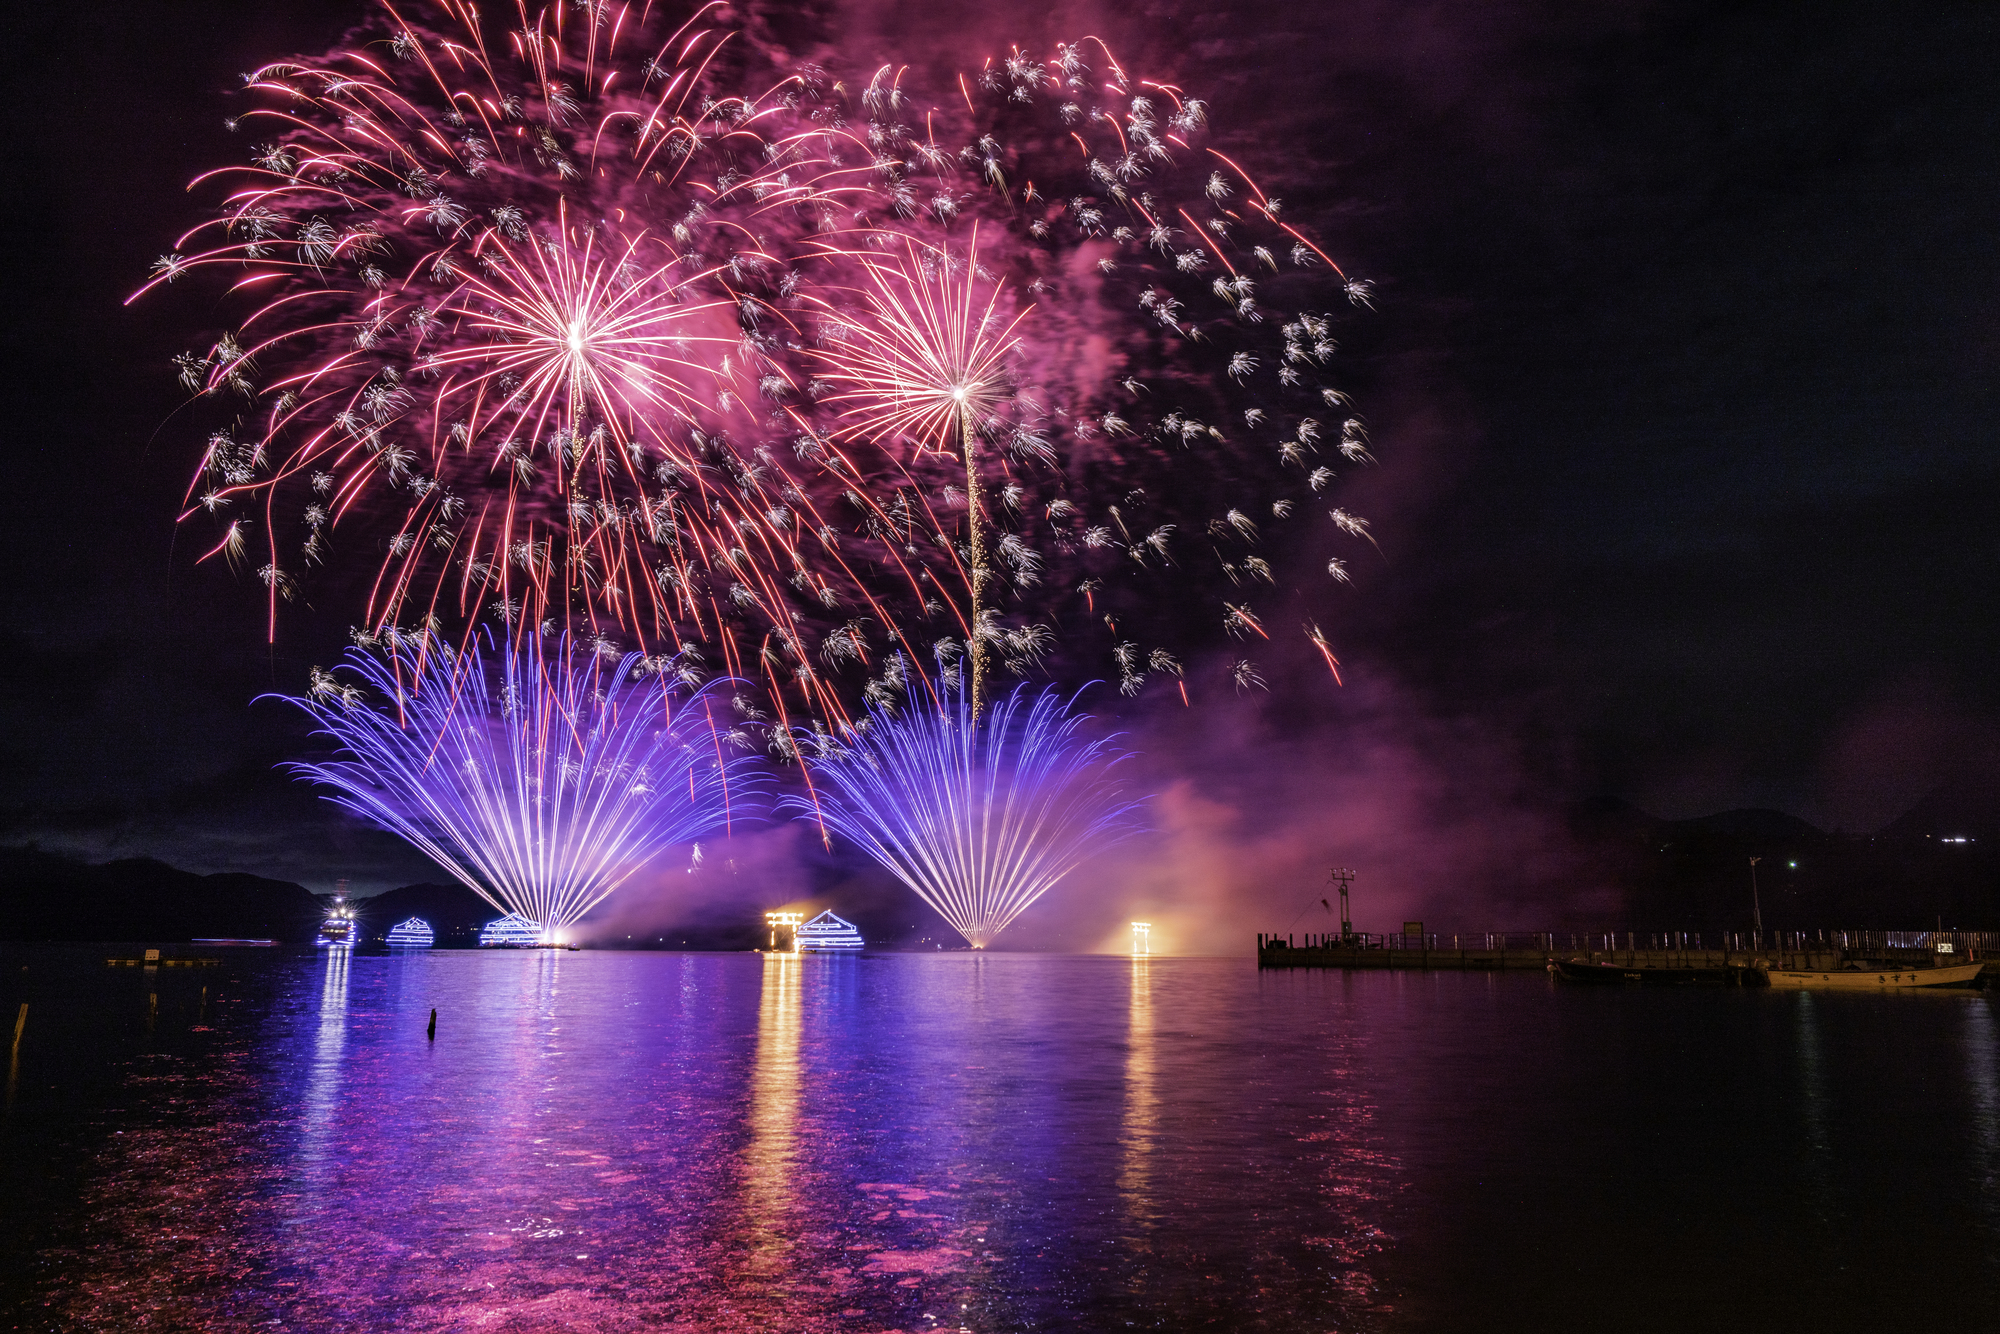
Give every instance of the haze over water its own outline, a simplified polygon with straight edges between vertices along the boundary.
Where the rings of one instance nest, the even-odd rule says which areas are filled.
[[[1560,988],[1539,974],[1264,972],[1242,959],[937,954],[851,958],[607,952],[233,953],[208,970],[106,969],[103,947],[5,946],[0,1003],[32,1007],[0,1123],[0,1275],[20,1329],[811,1330],[1722,1328],[1973,1328],[2000,1294],[2000,1028],[1991,994],[1838,995]]]

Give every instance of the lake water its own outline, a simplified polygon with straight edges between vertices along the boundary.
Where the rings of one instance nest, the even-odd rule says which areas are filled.
[[[443,952],[405,956],[228,950],[214,969],[110,969],[102,947],[0,946],[6,1037],[22,999],[32,1006],[0,1116],[0,1279],[14,1328],[60,1330],[1275,1330],[1991,1329],[2000,1292],[2000,1022],[1994,993],[1833,995],[1558,987],[1542,974],[1259,972],[1250,960],[941,954],[848,958],[659,953]]]

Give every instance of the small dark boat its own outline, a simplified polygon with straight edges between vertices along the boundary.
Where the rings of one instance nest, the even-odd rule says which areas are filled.
[[[1579,960],[1563,960],[1551,958],[1547,967],[1559,980],[1587,984],[1610,985],[1744,985],[1747,968],[1737,966],[1687,967],[1638,967]]]

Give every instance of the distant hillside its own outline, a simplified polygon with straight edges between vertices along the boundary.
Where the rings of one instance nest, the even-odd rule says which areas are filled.
[[[1934,789],[1905,814],[1880,831],[1883,836],[1910,839],[1968,838],[1983,842],[2000,841],[2000,789],[1993,781],[1960,783]]]
[[[1810,839],[1823,837],[1825,832],[1805,820],[1779,811],[1759,808],[1745,808],[1668,823],[1673,830],[1757,839]]]
[[[242,874],[197,875],[148,858],[93,865],[30,848],[0,848],[0,940],[84,941],[91,940],[182,942],[200,938],[268,938],[290,943],[310,943],[326,915],[326,902],[297,884]],[[480,927],[501,914],[462,885],[418,884],[353,901],[367,943],[377,943],[393,925],[414,915],[431,922],[439,946],[475,946]]]
[[[298,885],[235,872],[201,876],[146,858],[92,865],[29,848],[0,848],[0,940],[83,940],[184,941],[199,937],[269,938],[290,942],[311,941],[325,913],[317,897]]]
[[[1753,899],[1752,857],[1756,857],[1755,894],[1767,930],[1919,929],[1939,925],[1977,930],[2000,930],[2000,839],[1948,844],[1930,830],[1981,829],[1953,813],[1979,809],[1978,801],[1937,795],[1875,836],[1823,832],[1805,820],[1772,810],[1737,810],[1680,821],[1663,820],[1616,801],[1600,801],[1571,809],[1571,830],[1607,883],[1623,897],[1625,929],[1739,931],[1750,928]]]

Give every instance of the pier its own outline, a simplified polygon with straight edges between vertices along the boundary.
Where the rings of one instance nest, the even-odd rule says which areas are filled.
[[[158,967],[202,967],[219,965],[221,959],[213,957],[163,956],[158,949],[147,949],[142,957],[106,957],[106,965],[153,968]]]
[[[1747,933],[1727,935],[1708,945],[1698,933],[1516,933],[1464,934],[1424,933],[1258,934],[1257,955],[1259,968],[1340,968],[1479,971],[1545,970],[1551,958],[1617,965],[1628,969],[1745,967],[1829,971],[1851,961],[1912,967],[1937,961],[1988,960],[1980,981],[2000,975],[2000,932],[1785,932],[1757,947]]]

